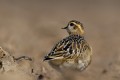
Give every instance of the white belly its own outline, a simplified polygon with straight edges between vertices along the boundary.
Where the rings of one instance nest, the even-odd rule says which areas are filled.
[[[65,68],[63,69],[70,69],[82,71],[83,70],[87,67],[89,63],[87,61],[83,61],[79,60],[78,63],[76,63],[73,61],[64,62],[60,67],[61,69]]]

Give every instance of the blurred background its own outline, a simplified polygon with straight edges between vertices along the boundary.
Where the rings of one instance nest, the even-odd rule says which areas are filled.
[[[65,0],[14,0],[0,0],[0,46],[4,47],[9,52],[16,57],[23,55],[29,56],[35,59],[35,62],[42,66],[42,65],[46,67],[49,72],[49,80],[60,80],[58,74],[55,70],[50,67],[48,63],[44,63],[42,62],[43,56],[47,54],[51,49],[56,42],[65,37],[68,36],[67,32],[65,31],[60,28],[65,27],[70,20],[77,20],[83,23],[86,32],[85,37],[88,42],[92,47],[93,49],[93,53],[92,62],[90,66],[84,71],[76,74],[75,80],[108,80],[120,80],[120,27],[120,1],[118,0]],[[52,76],[58,77],[56,78],[50,76]]]

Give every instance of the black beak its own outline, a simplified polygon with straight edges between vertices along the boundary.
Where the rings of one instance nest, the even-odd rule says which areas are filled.
[[[45,56],[43,61],[48,60],[54,59],[47,56]]]
[[[66,27],[60,29],[67,29],[67,25]]]

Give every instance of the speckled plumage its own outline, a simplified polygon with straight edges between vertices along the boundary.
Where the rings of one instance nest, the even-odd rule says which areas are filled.
[[[60,68],[66,68],[76,70],[80,70],[80,71],[84,70],[90,63],[91,61],[92,50],[88,43],[87,42],[84,38],[84,36],[82,34],[83,31],[81,31],[84,29],[80,22],[76,21],[77,20],[74,20],[70,21],[65,29],[67,29],[67,30],[69,34],[69,36],[63,39],[56,44],[47,56],[46,55],[44,60],[49,60],[49,62],[52,66],[56,66]],[[82,30],[78,30],[78,29],[82,29]],[[75,26],[77,28],[74,28]],[[80,31],[82,32],[77,32]],[[72,28],[70,27],[74,27]],[[71,24],[72,22],[72,25]]]

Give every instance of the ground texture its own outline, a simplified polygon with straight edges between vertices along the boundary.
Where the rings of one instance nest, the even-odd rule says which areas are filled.
[[[24,80],[37,80],[35,79],[44,80],[59,80],[63,79],[60,73],[53,69],[47,62],[43,62],[43,57],[50,51],[54,44],[60,40],[68,35],[66,31],[62,30],[61,28],[66,26],[69,21],[74,19],[80,21],[84,25],[86,33],[85,36],[86,39],[92,47],[93,49],[93,56],[91,65],[84,71],[80,73],[78,72],[74,75],[76,75],[74,80],[120,80],[120,44],[120,25],[120,9],[119,11],[120,4],[119,6],[120,1],[116,0],[94,0],[90,1],[78,0],[71,1],[69,0],[63,1],[49,0],[51,1],[46,0],[42,1],[43,0],[6,0],[2,1],[2,0],[0,2],[0,46],[6,51],[17,58],[21,56],[27,56],[32,58],[33,60],[32,66],[34,70],[33,71],[35,76],[31,77],[28,76],[30,75],[26,75],[27,78],[20,76],[25,74],[25,73],[17,72],[13,73],[12,76],[14,75],[18,80],[18,78]],[[28,63],[23,63],[27,65],[22,67],[23,71],[24,71],[30,67],[29,62],[28,60]],[[2,80],[3,76],[0,76],[0,80]],[[13,80],[15,79],[10,79]]]

